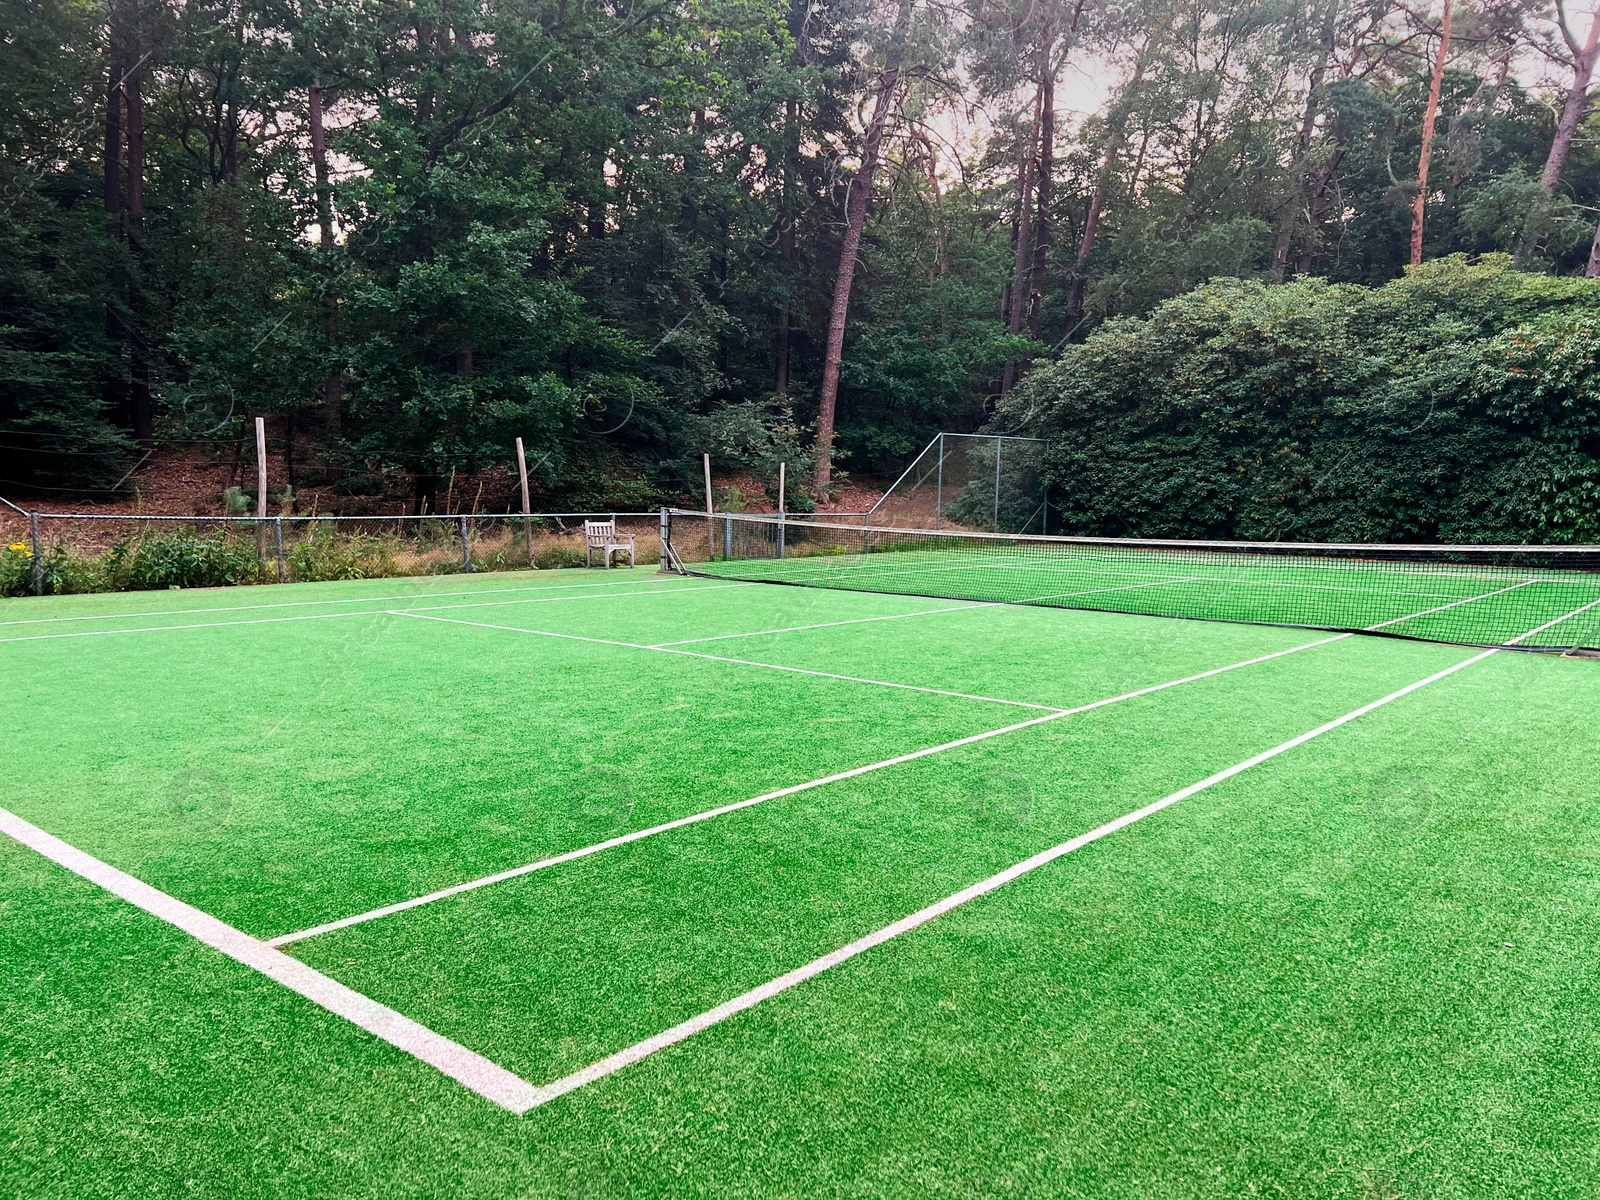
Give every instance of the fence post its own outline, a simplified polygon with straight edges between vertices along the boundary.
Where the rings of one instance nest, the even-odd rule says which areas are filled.
[[[463,557],[463,573],[470,573],[472,569],[468,537],[468,529],[467,518],[465,514],[459,514],[459,523],[460,538]]]
[[[35,595],[43,595],[42,562],[42,556],[39,529],[39,518],[37,510],[30,512],[31,537],[33,553],[33,561],[32,565],[34,589]]]
[[[277,570],[278,580],[280,584],[285,582],[285,562],[283,542],[283,523],[281,515],[274,519],[274,531],[276,550]]]
[[[254,418],[258,480],[257,517],[256,532],[257,536],[258,560],[264,560],[266,556],[266,531],[264,523],[267,513],[267,468],[264,426],[264,418],[258,417]]]
[[[940,431],[938,438],[938,452],[935,520],[934,525],[936,530],[941,528],[942,514],[942,490],[943,468],[945,453],[944,432]]]
[[[786,463],[780,461],[778,505],[778,525],[776,533],[776,558],[781,559],[785,558],[786,493]]]
[[[523,440],[520,436],[514,441],[520,481],[523,521],[529,567],[535,567],[534,552],[532,537],[533,533],[530,514],[530,496]]]
[[[658,574],[665,574],[670,573],[670,555],[669,551],[670,533],[670,521],[668,508],[664,506],[660,509],[658,532],[660,549],[658,568]]]
[[[1003,443],[1002,438],[996,437],[996,460],[993,503],[993,532],[1000,533],[999,522],[1001,479],[1001,455]]]

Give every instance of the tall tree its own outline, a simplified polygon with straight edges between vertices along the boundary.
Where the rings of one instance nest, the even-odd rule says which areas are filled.
[[[1452,0],[1444,0],[1443,11],[1439,34],[1439,48],[1434,62],[1422,127],[1416,190],[1413,201],[1410,246],[1410,265],[1415,266],[1421,265],[1422,257],[1424,220],[1433,135],[1439,105],[1445,62],[1450,48],[1452,9]]]
[[[901,64],[912,20],[915,0],[899,0],[898,10],[885,56],[884,66],[876,82],[873,109],[863,136],[860,165],[850,186],[846,209],[846,218],[829,315],[823,372],[820,390],[814,453],[813,482],[818,498],[827,498],[831,483],[836,410],[844,339],[850,298],[862,236],[888,118],[900,85]]]

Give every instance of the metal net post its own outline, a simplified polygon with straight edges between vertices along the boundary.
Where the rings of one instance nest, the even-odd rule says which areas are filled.
[[[43,580],[41,544],[39,530],[39,518],[37,510],[30,513],[31,537],[33,553],[32,569],[33,581],[35,595],[43,595]]]

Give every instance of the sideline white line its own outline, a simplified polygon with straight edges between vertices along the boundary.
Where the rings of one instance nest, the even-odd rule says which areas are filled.
[[[1493,591],[1479,594],[1419,612],[1396,618],[1366,627],[1367,631],[1374,631],[1407,621],[1439,612],[1485,598],[1502,594],[1543,581],[1536,579],[1528,579],[1516,584]]]
[[[1488,650],[1307,732],[1152,803],[1033,856],[1009,868],[709,1010],[560,1079],[537,1087],[534,1108],[647,1058],[888,941],[917,928],[1067,854],[1111,834],[1308,741],[1497,652]]]
[[[87,854],[0,807],[0,831],[75,874],[181,930],[228,957],[260,973],[432,1067],[511,1113],[522,1113],[538,1101],[535,1087],[506,1069],[231,926]]]
[[[953,612],[963,612],[999,606],[999,602],[979,602],[930,610],[891,614],[790,627],[777,628],[719,635],[653,644],[647,648],[660,649],[715,641],[758,637],[768,635],[900,619]]]
[[[415,610],[392,610],[391,615],[406,616],[477,628],[517,633],[699,658],[708,660],[890,688],[1059,713],[1059,707],[861,677],[857,677],[692,651],[666,646],[657,646],[460,619],[439,617]]]
[[[536,1098],[530,1108],[542,1105],[659,1052],[888,941],[907,933],[1016,879],[1175,804],[1476,663],[1599,604],[1598,599],[1495,647],[1481,652],[1171,794],[1033,856],[1009,868],[690,1019],[560,1079],[535,1088]]]
[[[0,644],[73,638],[81,638],[226,627],[383,615],[411,615],[423,612],[590,600],[604,598],[634,598],[752,586],[743,582],[730,582],[682,589],[672,592],[607,592],[578,595],[539,597],[522,600],[478,601],[426,606],[405,610],[379,609],[214,622],[202,622],[120,629],[36,634],[0,638]]]
[[[521,876],[776,799],[1011,733],[1016,731],[1121,702],[1347,638],[1352,634],[1340,634],[1280,651],[1063,710],[1050,711],[1047,715],[929,747],[692,815],[529,864],[439,890],[435,892],[270,939],[264,944],[276,947],[384,917]]]
[[[279,602],[249,605],[202,607],[179,610],[163,610],[11,620],[0,620],[0,627],[6,626],[105,620],[137,619],[148,617],[265,610],[295,607],[369,603],[380,604],[410,599],[434,599],[439,597],[422,593],[411,593],[404,595]],[[629,579],[579,584],[559,584],[505,588],[467,589],[457,593],[463,596],[562,590],[648,584],[666,578],[653,572],[648,579]],[[451,594],[448,587],[433,589],[440,594]]]

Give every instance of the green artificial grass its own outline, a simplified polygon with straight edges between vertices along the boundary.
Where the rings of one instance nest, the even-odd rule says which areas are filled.
[[[693,563],[693,570],[707,577],[932,597],[947,597],[1141,614],[1346,630],[1381,628],[1396,636],[1493,646],[1550,623],[1528,645],[1553,648],[1600,647],[1600,606],[1576,612],[1600,598],[1600,575],[1587,571],[1465,564],[1450,561],[1382,562],[1348,558],[1272,557],[1258,554],[1070,545],[1025,545],[906,532],[870,533],[870,552],[861,552],[862,535],[843,527],[812,525],[789,528],[791,556],[778,559],[760,538],[752,556]],[[765,523],[747,533],[770,533]]]
[[[1500,653],[1111,836],[624,1071],[519,1117],[4,838],[0,846],[0,1191],[26,1197],[235,1196],[948,1195],[1590,1197],[1600,1185],[1600,998],[1591,966],[1600,940],[1595,662]],[[686,650],[1066,708],[1320,639],[1306,631],[674,579],[621,571],[532,579],[653,593],[530,604],[501,577],[346,584],[11,603],[0,620],[92,619],[0,628],[0,634],[185,624],[196,628],[0,644],[0,709],[19,755],[0,804],[85,850],[260,937],[340,917],[688,813],[1043,714],[1036,710],[635,648],[715,636]],[[1031,855],[1470,656],[1451,646],[1348,638],[801,793],[289,947],[291,954],[539,1084],[652,1034]],[[341,618],[262,623],[285,610],[242,610],[263,596],[357,610]],[[435,614],[507,629],[424,621],[384,610],[467,602]]]

